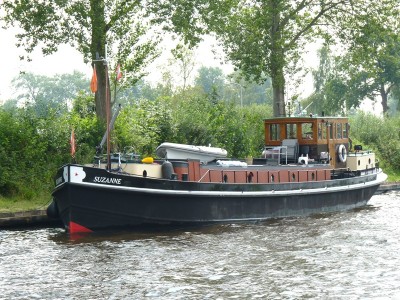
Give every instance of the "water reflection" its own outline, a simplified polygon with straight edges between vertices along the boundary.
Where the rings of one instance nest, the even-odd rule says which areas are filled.
[[[145,298],[180,299],[227,299],[231,298],[248,299],[376,299],[400,299],[400,224],[400,197],[398,193],[390,193],[385,195],[375,196],[367,207],[337,214],[320,214],[305,218],[278,219],[252,224],[232,224],[159,232],[106,232],[87,235],[74,240],[60,228],[12,231],[0,231],[0,299],[77,299],[141,299]]]

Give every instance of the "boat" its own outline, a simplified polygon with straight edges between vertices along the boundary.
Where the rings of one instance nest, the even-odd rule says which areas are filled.
[[[48,216],[61,219],[65,230],[70,233],[90,232],[108,229],[129,228],[200,226],[219,223],[256,222],[273,218],[294,217],[347,210],[365,206],[380,185],[388,177],[379,167],[379,162],[372,151],[363,149],[362,145],[351,145],[348,118],[308,116],[310,117],[286,117],[265,119],[265,148],[260,150],[260,157],[243,159],[229,159],[223,149],[168,143],[161,144],[157,151],[161,157],[140,158],[136,155],[122,155],[109,156],[110,162],[98,161],[93,164],[66,164],[59,169],[56,176],[52,202],[48,208]]]

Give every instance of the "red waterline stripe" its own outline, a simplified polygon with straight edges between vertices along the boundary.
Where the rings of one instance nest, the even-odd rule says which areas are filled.
[[[81,225],[74,222],[70,221],[69,226],[69,232],[72,233],[80,233],[91,232],[93,231]]]

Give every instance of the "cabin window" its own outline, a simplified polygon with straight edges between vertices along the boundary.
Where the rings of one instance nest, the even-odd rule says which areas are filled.
[[[302,135],[302,139],[307,139],[305,140],[313,139],[313,124],[311,123],[302,123],[301,125]]]
[[[279,124],[270,124],[270,140],[275,141],[280,140],[280,128]]]
[[[322,123],[318,123],[318,139],[322,139],[322,127],[323,127]]]
[[[329,138],[332,139],[334,138],[334,125],[333,123],[329,123],[328,125],[329,129]]]
[[[326,124],[324,123],[319,123],[318,126],[318,139],[326,139]]]
[[[348,132],[349,124],[347,123],[345,123],[343,127],[343,138],[348,138]]]
[[[287,124],[286,127],[286,138],[289,139],[296,139],[297,137],[297,124]]]
[[[337,135],[337,139],[342,139],[342,123],[339,123],[338,122],[336,131]]]

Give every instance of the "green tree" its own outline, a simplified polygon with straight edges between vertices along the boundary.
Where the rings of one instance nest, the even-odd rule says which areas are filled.
[[[395,89],[400,83],[400,40],[398,20],[394,17],[398,12],[394,6],[388,13],[377,12],[374,7],[366,8],[366,12],[341,21],[341,27],[343,31],[339,36],[344,46],[335,57],[331,47],[325,45],[319,52],[320,64],[318,69],[313,72],[315,93],[308,99],[308,103],[313,102],[313,108],[319,112],[324,111],[331,114],[358,107],[363,100],[368,99],[375,100],[380,97],[384,114],[386,116],[388,109],[388,99],[391,93],[396,98]]]
[[[399,132],[400,124],[400,118],[381,118],[368,113],[359,112],[350,119],[352,137],[364,144],[363,145],[364,149],[368,148],[374,150],[383,164],[381,165],[385,170],[392,171],[397,174],[400,169],[400,153],[398,150],[400,147],[400,130]]]
[[[223,73],[222,69],[214,67],[206,67],[202,66],[198,71],[198,73],[195,79],[195,85],[201,87],[204,92],[211,97],[213,97],[217,100],[221,99],[222,97],[225,80],[225,77]]]
[[[14,102],[26,107],[31,106],[35,111],[38,116],[44,116],[51,110],[66,111],[68,103],[77,96],[79,92],[84,91],[88,92],[88,88],[89,82],[83,73],[82,73],[76,71],[71,74],[60,74],[50,77],[42,75],[38,75],[31,73],[23,73],[13,79],[12,83],[17,95]]]
[[[397,116],[400,110],[400,86],[396,85],[392,90],[392,93],[391,91],[388,103],[389,101],[389,107],[390,115],[393,116]]]
[[[239,71],[235,71],[227,76],[230,80],[225,86],[224,96],[229,98],[235,97],[234,95],[239,93],[240,101],[243,105],[250,105],[254,103],[270,105],[272,108],[272,92],[271,79],[269,78],[262,82],[257,83],[257,82],[251,80],[249,81],[243,73]]]
[[[170,99],[166,98],[161,98],[154,101],[142,99],[132,105],[123,108],[115,124],[115,129],[112,135],[112,141],[115,151],[123,151],[126,147],[131,147],[138,153],[145,155],[150,155],[154,154],[156,148],[160,143],[170,139],[174,134],[174,128],[172,124],[172,113],[170,105]]]
[[[289,76],[298,70],[296,66],[298,62],[305,44],[322,35],[322,29],[334,24],[337,15],[343,18],[368,4],[368,0],[360,1],[355,6],[351,0],[296,0],[292,1],[270,0],[259,0],[250,2],[238,0],[196,1],[172,0],[164,3],[166,8],[161,14],[162,21],[167,15],[171,15],[169,26],[176,32],[184,33],[186,39],[194,43],[198,41],[201,33],[214,31],[221,41],[229,60],[250,79],[262,82],[269,76],[272,82],[274,116],[285,116],[285,103],[284,99],[285,85],[285,75]],[[331,31],[326,30],[324,34]]]
[[[17,47],[23,47],[29,55],[35,47],[41,47],[44,55],[54,53],[60,44],[68,44],[75,48],[82,53],[85,62],[93,62],[96,66],[98,81],[98,90],[95,95],[97,116],[103,121],[106,117],[106,71],[100,58],[106,58],[114,61],[114,68],[117,62],[123,63],[123,67],[125,72],[124,81],[133,83],[144,74],[142,69],[157,56],[156,46],[159,40],[149,29],[149,19],[143,18],[146,11],[146,4],[135,0],[119,1],[108,0],[86,1],[81,0],[75,1],[56,1],[4,0],[0,6],[5,12],[3,19],[8,27],[15,26],[21,27],[21,32],[16,36],[18,40]]]
[[[178,69],[180,76],[182,79],[182,90],[185,91],[187,87],[188,83],[188,81],[192,73],[195,66],[195,62],[194,57],[193,50],[188,47],[187,45],[179,44],[175,47],[175,48],[171,50],[172,56],[173,54],[173,59],[170,63],[173,65],[175,62],[178,66]]]
[[[0,155],[2,158],[0,161],[0,194],[4,196],[12,196],[19,195],[27,199],[30,199],[38,195],[43,191],[50,191],[53,185],[52,178],[56,169],[68,159],[69,151],[69,136],[70,132],[64,117],[50,111],[45,118],[36,116],[32,109],[15,109],[11,111],[6,111],[0,108]]]
[[[122,104],[123,107],[133,105],[141,99],[146,99],[154,101],[158,98],[162,96],[168,96],[168,93],[164,93],[166,89],[160,84],[159,86],[153,87],[150,83],[145,81],[144,79],[139,79],[133,86],[125,85],[118,90],[116,100],[117,103]]]
[[[342,109],[346,103],[347,92],[347,88],[339,74],[339,70],[337,62],[336,62],[338,58],[334,56],[329,44],[324,44],[318,51],[319,64],[318,68],[312,71],[312,73],[314,84],[314,93],[310,96],[302,103],[304,107],[309,107],[307,112],[311,112],[318,115],[323,113],[327,115],[335,115],[339,113],[343,113]]]
[[[397,17],[389,16],[376,15],[372,16],[361,16],[356,20],[361,24],[358,30],[352,30],[353,34],[352,41],[344,58],[341,67],[343,68],[342,72],[348,89],[348,97],[351,105],[356,106],[366,98],[373,100],[380,96],[384,116],[388,111],[388,97],[394,87],[400,85],[400,39],[399,22]]]

